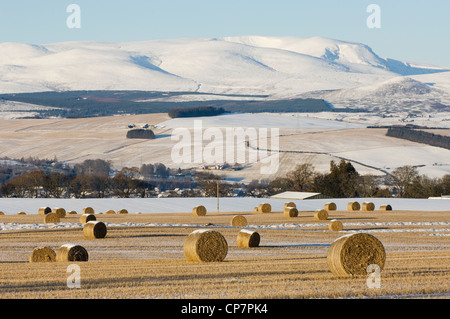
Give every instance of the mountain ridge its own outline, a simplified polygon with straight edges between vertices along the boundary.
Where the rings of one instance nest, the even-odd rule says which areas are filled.
[[[450,69],[380,57],[368,46],[364,44],[321,37],[304,38],[300,37],[241,36],[237,37],[154,40],[132,42],[63,42],[39,45],[9,42],[0,43],[0,93],[20,93],[54,91],[101,90],[129,90],[183,92],[197,92],[213,94],[267,95],[272,99],[296,98],[325,91],[354,90],[383,83],[397,77],[412,77],[426,87],[432,83],[435,98],[448,105],[448,94],[436,93],[450,88]]]

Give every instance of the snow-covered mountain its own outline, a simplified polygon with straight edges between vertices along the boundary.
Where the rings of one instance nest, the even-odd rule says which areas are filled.
[[[342,107],[359,108],[372,111],[408,112],[410,113],[437,112],[443,111],[450,112],[450,91],[443,88],[437,88],[428,83],[421,82],[406,76],[392,78],[382,82],[360,87],[330,91],[307,92],[303,97],[321,98],[326,100],[336,107]]]
[[[39,45],[19,43],[0,43],[0,93],[10,93],[75,90],[128,90],[201,92],[219,94],[250,94],[267,95],[271,98],[292,98],[309,94],[326,97],[340,105],[349,101],[361,99],[380,101],[387,96],[394,98],[398,96],[409,99],[419,96],[426,99],[431,94],[434,102],[449,105],[447,92],[450,86],[450,70],[434,66],[413,64],[380,57],[367,45],[317,37],[309,38],[285,37],[243,36],[207,39],[181,39],[118,43],[90,42],[68,42]]]

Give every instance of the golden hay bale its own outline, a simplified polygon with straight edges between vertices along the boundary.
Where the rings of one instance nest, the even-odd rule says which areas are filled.
[[[90,221],[94,221],[96,220],[96,216],[93,214],[85,214],[87,213],[80,215],[80,223],[86,223]]]
[[[77,212],[75,211],[70,211],[66,214],[77,214]]]
[[[105,224],[103,222],[99,221],[89,221],[84,225],[83,230],[84,237],[88,239],[92,239],[105,238],[107,233],[107,228]]]
[[[379,266],[382,271],[385,263],[386,253],[383,245],[377,238],[370,234],[366,233],[356,233],[342,236],[335,240],[329,247],[327,255],[327,263],[332,273],[336,276],[352,276],[367,275],[367,267],[372,264],[375,264]]]
[[[48,213],[50,214],[46,214],[44,218],[44,223],[59,223],[60,221],[60,220],[59,216],[55,213]]]
[[[215,262],[224,260],[228,251],[228,245],[226,240],[222,234],[217,231],[208,229],[199,229],[192,232],[186,239],[184,243],[184,254],[187,261],[200,262]]]
[[[55,260],[58,262],[75,261],[88,261],[88,254],[87,250],[83,247],[79,245],[71,244],[65,244],[58,248],[56,252],[56,256]]]
[[[292,207],[296,208],[296,204],[293,202],[288,202],[286,203],[285,203],[283,208],[286,209],[288,207]]]
[[[201,206],[197,206],[193,208],[192,212],[194,216],[205,216],[207,212],[206,208],[204,206],[200,205]]]
[[[54,262],[56,258],[56,254],[54,250],[48,247],[39,247],[34,249],[29,258],[29,262]]]
[[[379,209],[379,210],[390,211],[392,210],[392,206],[388,204],[389,205],[381,205]]]
[[[258,247],[260,242],[260,235],[256,231],[252,231],[247,229],[243,229],[238,233],[237,240],[237,246],[247,248],[252,247]]]
[[[41,207],[40,209],[39,207],[38,214],[41,215],[45,215],[52,212],[52,209],[49,207]]]
[[[350,211],[359,211],[361,207],[360,208],[360,204],[356,201],[352,201],[347,204],[347,210]]]
[[[328,202],[330,203],[326,203],[324,206],[324,209],[328,211],[333,211],[337,209],[337,207],[335,203],[333,202]]]
[[[327,220],[328,218],[328,211],[324,209],[319,209],[315,211],[314,218],[317,220]]]
[[[18,212],[18,215],[26,215],[26,212],[20,211],[22,212]]]
[[[1,211],[0,210],[0,215],[5,215],[5,213]]]
[[[126,209],[122,209],[118,211],[117,214],[128,214],[128,211]]]
[[[334,219],[329,222],[329,227],[328,225],[329,230],[334,231],[341,231],[343,229],[343,225],[342,222],[336,219]]]
[[[263,203],[258,206],[258,213],[270,213],[271,211],[271,205],[267,203]]]
[[[293,217],[298,217],[298,211],[296,207],[285,207],[284,212],[284,217],[292,218]]]
[[[376,208],[375,207],[374,203],[370,202],[363,202],[362,205],[362,210],[365,211],[372,211]]]
[[[95,214],[95,212],[93,208],[91,207],[86,207],[82,209],[82,214]]]
[[[258,212],[259,208],[256,206],[255,208],[254,206],[254,211],[257,212]]]
[[[113,210],[110,210],[106,211],[106,214],[115,214],[117,213]]]
[[[63,208],[54,208],[53,207],[52,212],[57,214],[59,218],[64,218],[66,215],[66,210]]]
[[[231,226],[244,227],[248,225],[247,218],[246,220],[245,216],[239,215],[235,215],[231,220]]]

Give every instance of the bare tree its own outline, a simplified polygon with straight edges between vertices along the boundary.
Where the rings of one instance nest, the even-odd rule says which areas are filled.
[[[287,173],[286,177],[293,181],[293,189],[299,191],[308,191],[311,189],[315,173],[313,165],[310,163],[305,163],[301,164],[298,164],[294,170]]]
[[[390,175],[390,178],[393,184],[397,188],[398,197],[411,197],[414,192],[414,185],[419,182],[419,173],[415,167],[409,165],[405,165],[394,169]]]

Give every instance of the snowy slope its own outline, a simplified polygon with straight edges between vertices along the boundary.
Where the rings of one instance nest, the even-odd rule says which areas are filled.
[[[289,37],[267,37],[249,36],[211,39],[181,39],[118,43],[90,42],[67,42],[42,45],[34,45],[19,43],[0,43],[0,93],[10,93],[57,90],[140,90],[205,92],[219,94],[262,94],[277,98],[295,97],[309,91],[347,89],[362,86],[373,85],[400,76],[415,74],[432,74],[440,69],[432,66],[417,67],[400,61],[381,58],[366,45],[318,37],[311,38]],[[448,76],[444,76],[440,81],[448,81]]]
[[[336,107],[346,107],[363,108],[367,110],[372,111],[419,112],[450,111],[450,91],[445,87],[446,83],[442,81],[441,85],[434,85],[430,83],[426,83],[407,76],[401,76],[392,78],[382,82],[353,88],[330,91],[322,91],[310,92],[303,95],[305,97],[321,98],[326,100],[331,103]],[[450,77],[450,72],[444,72],[442,75],[446,73]],[[437,74],[427,76],[436,76]]]
[[[215,127],[222,128],[228,128],[235,127],[242,128],[246,127],[269,128],[301,128],[305,129],[309,128],[332,129],[342,129],[363,128],[367,126],[359,124],[345,123],[340,121],[312,118],[301,116],[295,116],[295,114],[259,113],[234,113],[232,114],[224,114],[219,116],[209,117],[183,118],[176,118],[158,123],[158,126],[168,129],[183,128],[195,128],[195,122],[200,121],[203,128]]]
[[[241,36],[239,37],[228,37],[222,38],[227,41],[244,44],[252,46],[270,48],[276,48],[281,50],[290,51],[311,56],[346,67],[351,72],[375,72],[372,68],[377,68],[387,70],[402,75],[424,74],[433,73],[441,68],[425,65],[414,64],[387,58],[380,58],[369,46],[359,43],[355,43],[320,37],[305,38],[297,37],[278,37],[256,36]]]

